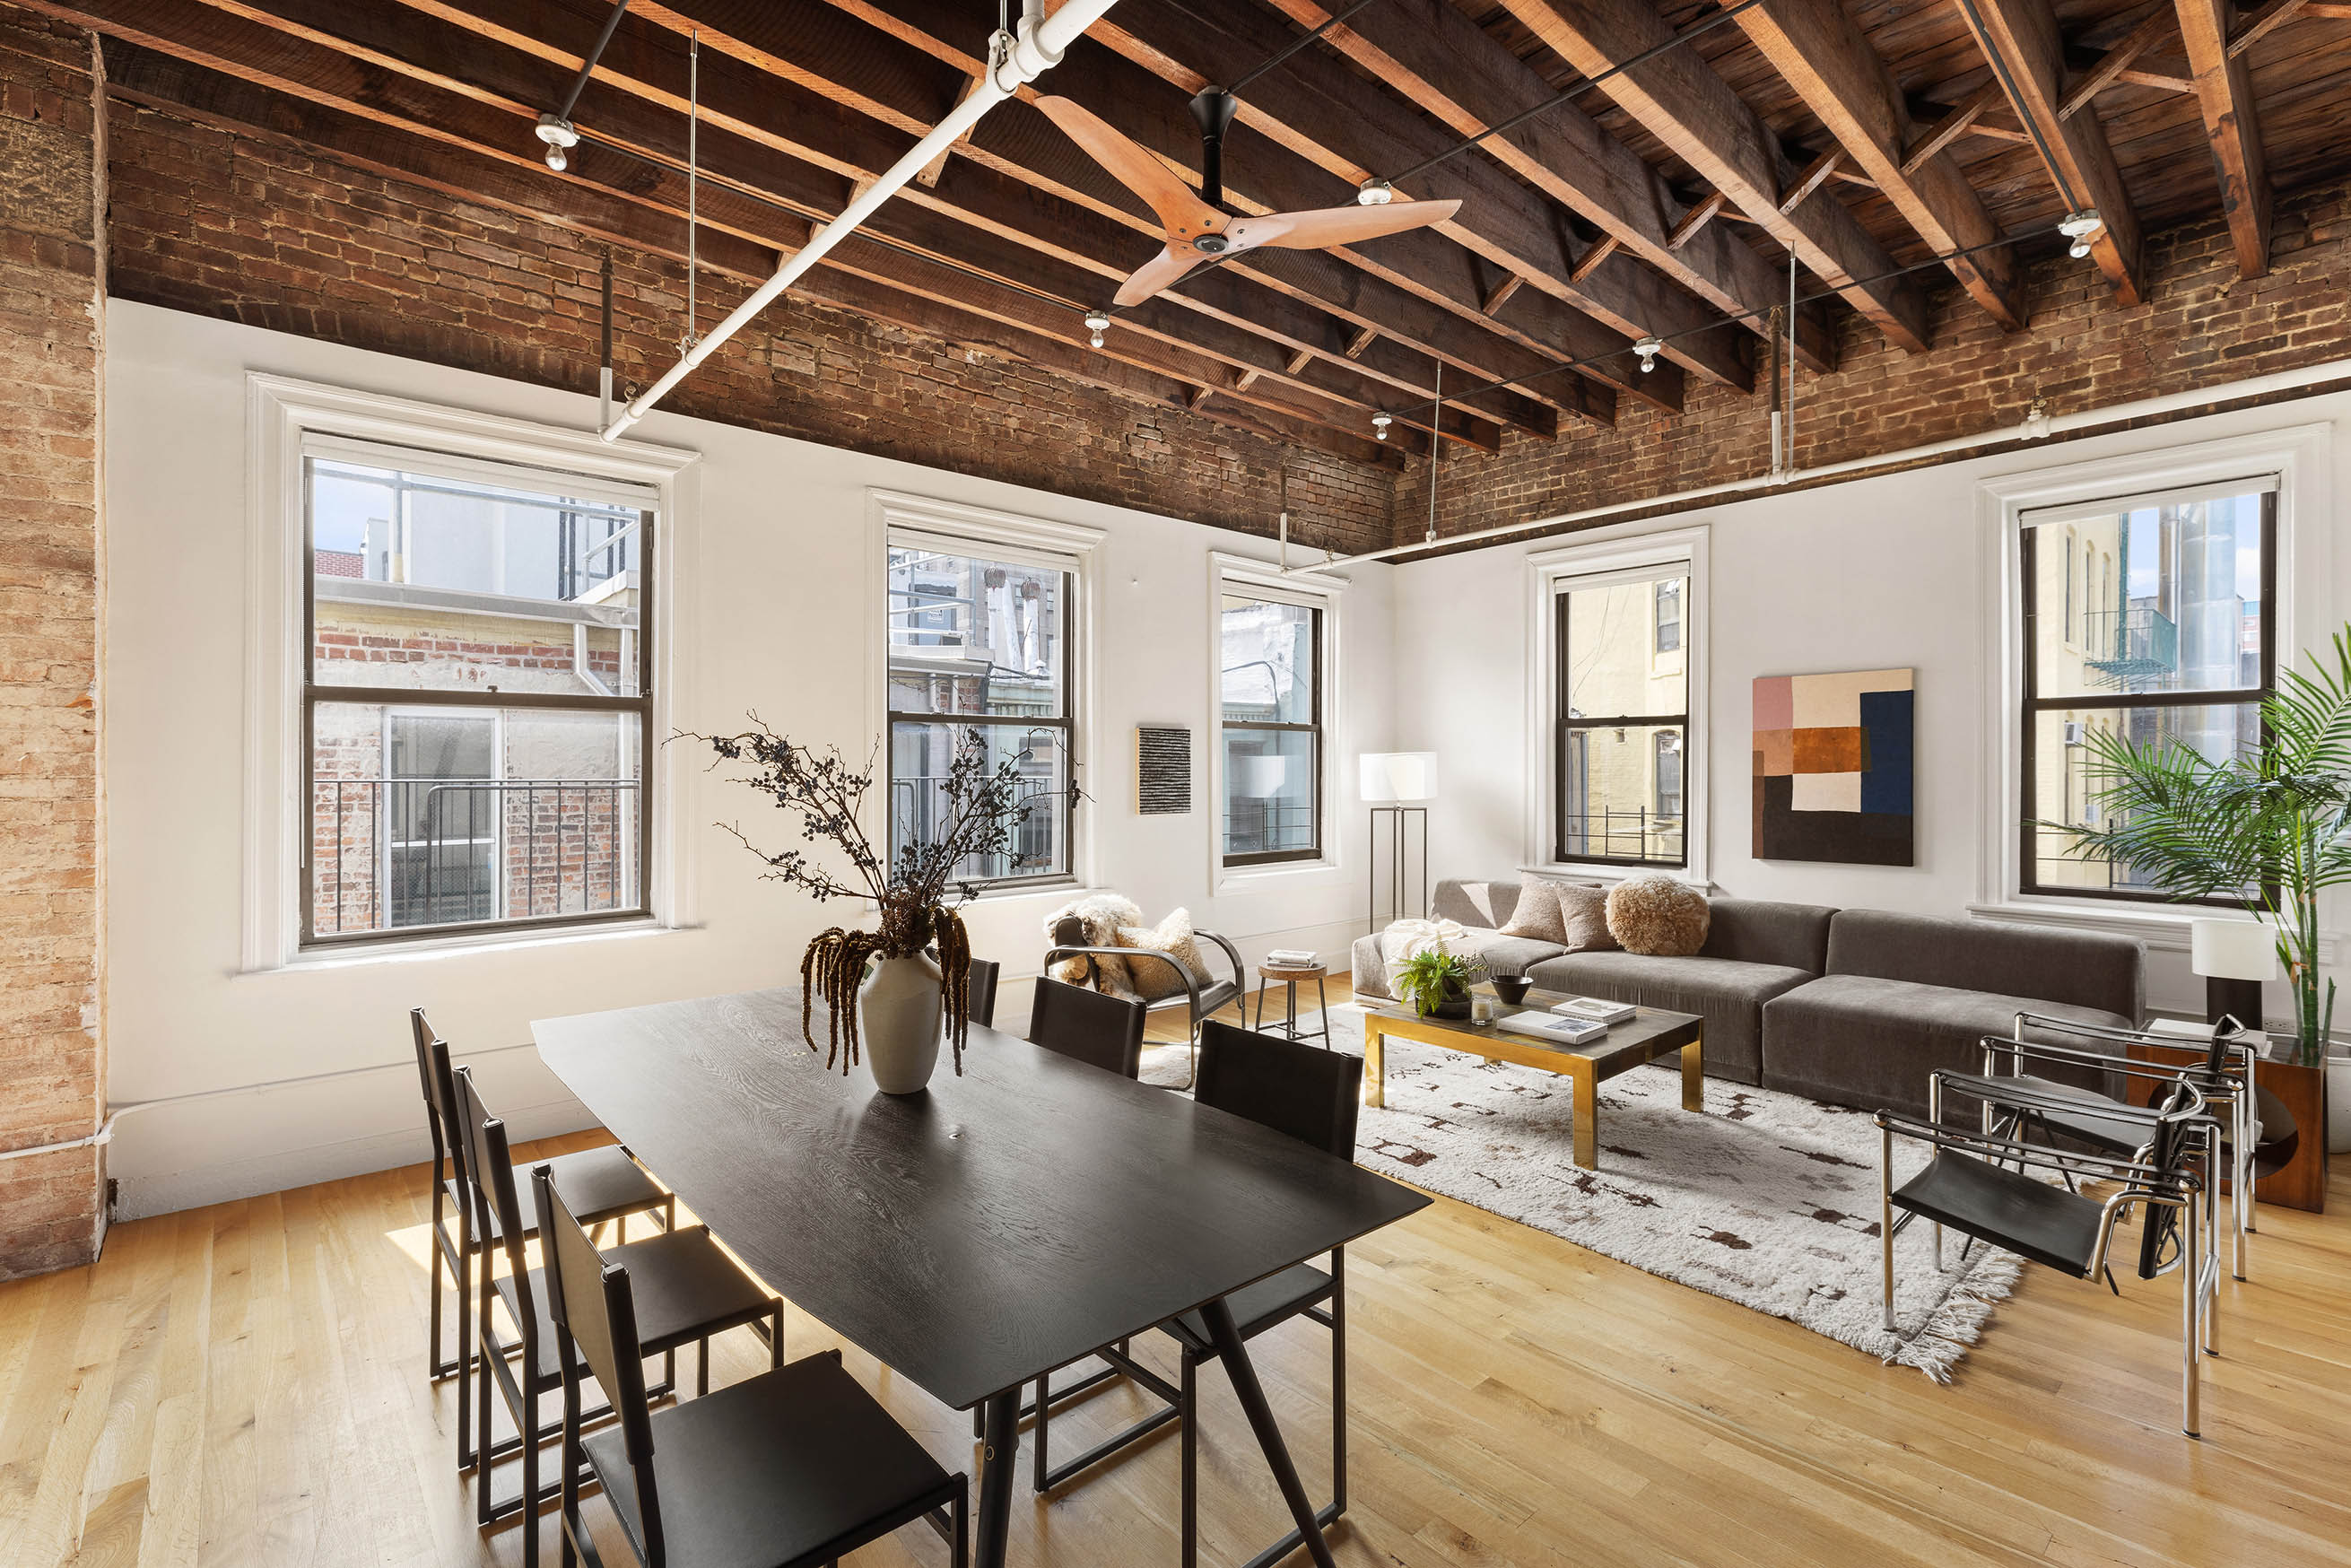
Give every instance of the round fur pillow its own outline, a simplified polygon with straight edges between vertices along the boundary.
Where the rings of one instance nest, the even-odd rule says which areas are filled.
[[[1708,931],[1710,913],[1706,898],[1698,891],[1668,876],[1655,873],[1620,881],[1606,895],[1605,919],[1608,931],[1625,950],[1644,956],[1684,956],[1696,955],[1703,946]]]

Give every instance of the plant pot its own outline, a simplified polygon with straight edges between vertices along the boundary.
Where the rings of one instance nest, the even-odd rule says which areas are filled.
[[[1456,1021],[1468,1019],[1473,1014],[1473,1002],[1471,994],[1466,986],[1458,981],[1448,981],[1432,1013],[1437,1019]]]
[[[2351,1153],[2351,1055],[2338,1054],[2328,1057],[2325,1066],[2325,1085],[2327,1110],[2327,1149],[2332,1154]]]
[[[875,963],[859,988],[859,1016],[862,1057],[880,1091],[903,1096],[923,1092],[935,1067],[942,1040],[943,998],[941,970],[929,957],[917,955],[905,957],[883,957]]]

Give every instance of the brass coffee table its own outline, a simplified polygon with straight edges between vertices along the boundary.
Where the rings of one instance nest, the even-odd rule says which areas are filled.
[[[1384,1041],[1388,1035],[1552,1071],[1570,1078],[1573,1088],[1574,1162],[1582,1168],[1597,1169],[1597,1084],[1625,1071],[1678,1051],[1681,1058],[1683,1109],[1696,1113],[1703,1111],[1703,1019],[1697,1016],[1645,1007],[1582,1044],[1568,1045],[1470,1021],[1424,1018],[1402,1004],[1366,1001],[1364,1103],[1384,1106]],[[1543,1009],[1568,995],[1532,990],[1519,1007],[1499,1004],[1504,1012]]]

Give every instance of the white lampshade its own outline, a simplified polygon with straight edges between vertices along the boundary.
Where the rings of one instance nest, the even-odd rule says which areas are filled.
[[[1437,755],[1428,751],[1405,753],[1361,754],[1359,758],[1361,793],[1364,801],[1424,802],[1435,800],[1437,793]]]
[[[1288,758],[1279,755],[1245,757],[1236,759],[1235,792],[1241,797],[1250,799],[1269,799],[1279,795],[1286,780]]]
[[[2204,977],[2265,981],[2276,977],[2279,970],[2274,935],[2268,925],[2251,920],[2201,919],[2191,921],[2191,969]]]

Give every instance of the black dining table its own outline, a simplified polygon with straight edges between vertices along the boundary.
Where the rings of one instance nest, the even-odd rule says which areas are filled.
[[[944,1058],[926,1092],[901,1098],[878,1092],[865,1070],[829,1071],[802,1035],[799,989],[779,988],[541,1020],[532,1026],[543,1061],[600,1121],[777,1292],[952,1409],[982,1411],[983,1444],[975,1555],[982,1568],[1005,1562],[1023,1385],[1187,1311],[1199,1310],[1312,1560],[1331,1568],[1331,1553],[1225,1299],[1240,1289],[1426,1207],[1427,1197],[1249,1121],[974,1025],[959,1077]]]

